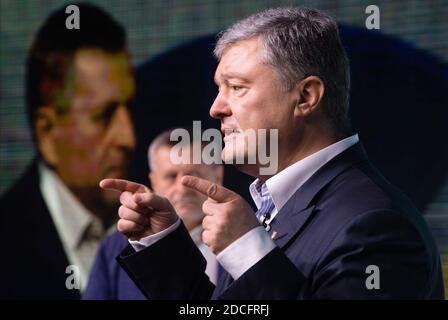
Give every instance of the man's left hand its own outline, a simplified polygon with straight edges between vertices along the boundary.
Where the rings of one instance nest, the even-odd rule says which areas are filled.
[[[197,177],[189,176],[184,176],[181,181],[184,185],[200,192],[208,197],[202,206],[205,216],[202,223],[203,229],[202,237],[205,244],[217,255],[236,240],[252,229],[260,225],[251,207],[241,196],[230,190],[215,183]]]

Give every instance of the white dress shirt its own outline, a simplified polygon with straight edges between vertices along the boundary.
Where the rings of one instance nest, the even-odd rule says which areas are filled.
[[[339,141],[289,166],[270,178],[265,182],[274,203],[274,207],[270,219],[265,222],[269,225],[280,210],[301,186],[315,173],[324,165],[333,158],[355,144],[359,141],[358,135],[353,135],[345,139]],[[217,256],[217,260],[228,273],[236,280],[271,251],[274,249],[276,245],[264,228],[261,226],[251,230],[228,246]],[[261,195],[254,186],[260,182],[258,178],[250,185],[249,190],[258,209],[261,205]]]
[[[55,226],[70,264],[79,267],[79,284],[81,292],[85,290],[88,281],[88,277],[99,246],[106,232],[100,219],[95,216],[84,207],[55,173],[43,163],[39,163],[38,168],[40,179],[40,190]],[[112,226],[110,231],[114,230],[115,226]],[[66,276],[73,275],[73,271]]]
[[[281,209],[299,188],[315,173],[324,165],[333,158],[358,142],[360,137],[356,134],[339,141],[289,166],[266,181],[266,185],[274,203],[274,208],[267,223],[271,223]],[[259,261],[275,248],[275,244],[266,230],[261,225],[251,230],[232,243],[220,253],[217,256],[217,260],[228,273],[236,280]],[[176,229],[180,225],[179,219],[175,224],[155,235],[151,236],[153,241],[143,238],[138,241],[130,241],[134,248],[140,250],[145,247],[154,243]],[[257,179],[250,185],[249,190],[258,209],[261,205],[261,196],[256,189],[255,185],[261,182]]]
[[[207,262],[205,273],[207,274],[209,278],[212,283],[217,284],[218,268],[218,263],[215,254],[211,251],[209,247],[204,244],[202,240],[202,236],[203,228],[201,224],[189,232],[194,242],[205,258]]]
[[[202,238],[202,233],[203,229],[201,224],[189,232],[190,235],[194,242],[205,258],[207,262],[207,264],[205,272],[208,276],[211,282],[215,284],[217,283],[218,269],[218,263],[216,257],[210,249],[210,248],[203,243]],[[163,238],[179,227],[181,220],[180,218],[177,218],[176,222],[172,225],[166,229],[153,235],[148,236],[143,238],[139,240],[129,240],[129,242],[132,246],[137,252],[142,250],[147,247],[155,243]]]

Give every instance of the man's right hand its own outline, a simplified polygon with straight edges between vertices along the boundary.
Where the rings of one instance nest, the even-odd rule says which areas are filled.
[[[144,237],[160,232],[172,225],[177,219],[177,215],[171,203],[165,198],[156,195],[144,185],[121,179],[105,179],[100,182],[100,188],[121,192],[120,201],[121,205],[118,212],[120,218],[117,224],[118,231],[126,235],[131,240],[139,240]]]

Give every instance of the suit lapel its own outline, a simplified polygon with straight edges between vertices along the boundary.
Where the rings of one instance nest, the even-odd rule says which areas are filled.
[[[312,220],[315,213],[319,211],[318,206],[314,201],[330,182],[338,175],[356,163],[367,160],[365,152],[361,143],[357,143],[331,160],[316,172],[303,186],[299,188],[280,211],[271,223],[270,235],[279,248],[285,248],[292,238],[303,230],[308,221]],[[213,294],[213,299],[217,299],[233,282],[233,278],[223,268],[219,274],[217,286]]]
[[[354,145],[332,159],[321,168],[302,186],[298,189],[276,216],[272,222],[270,231],[271,237],[278,246],[282,249],[296,235],[301,231],[309,220],[313,218],[314,214],[319,210],[315,201],[329,183],[338,175],[356,163],[367,160],[367,156],[361,143],[359,142]]]
[[[14,247],[21,250],[14,250],[9,258],[16,266],[11,277],[21,277],[22,282],[29,282],[26,287],[21,288],[18,297],[49,299],[80,299],[79,290],[67,290],[65,283],[68,276],[65,272],[68,265],[70,264],[55,226],[39,187],[39,177],[37,164],[35,160],[14,187],[8,200],[10,211],[15,214],[9,219],[10,223],[21,226],[20,232],[27,237],[17,237],[14,233],[15,229],[7,229],[3,237],[14,239]],[[32,274],[28,271],[32,269]]]
[[[289,223],[272,223],[272,227],[270,231],[271,237],[277,245],[281,248],[288,243],[291,238],[301,230],[308,220],[312,217],[314,211],[315,205],[308,208],[297,213],[292,214],[285,220]]]

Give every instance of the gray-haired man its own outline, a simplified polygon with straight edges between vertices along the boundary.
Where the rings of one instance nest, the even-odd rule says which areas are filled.
[[[301,8],[279,8],[263,11],[236,23],[221,35],[214,52],[220,61],[214,77],[220,91],[210,110],[211,116],[221,120],[225,146],[222,158],[242,157],[248,160],[254,151],[245,143],[247,130],[278,129],[278,172],[268,176],[260,174],[261,163],[237,165],[240,170],[257,178],[249,189],[258,208],[257,213],[237,194],[211,182],[193,177],[184,177],[182,183],[210,197],[204,204],[203,240],[215,253],[219,262],[226,271],[219,279],[216,287],[209,282],[204,273],[205,264],[194,245],[186,241],[188,234],[167,200],[148,191],[142,186],[129,181],[108,179],[102,181],[101,186],[122,192],[122,214],[117,228],[131,239],[131,244],[119,257],[120,262],[151,298],[290,299],[443,299],[443,287],[439,256],[433,240],[421,215],[407,199],[384,179],[369,162],[357,135],[352,133],[347,116],[349,101],[349,64],[334,19],[319,11]],[[166,250],[175,246],[176,255],[165,256]],[[172,265],[185,264],[181,273]],[[149,222],[140,216],[149,216]]]

